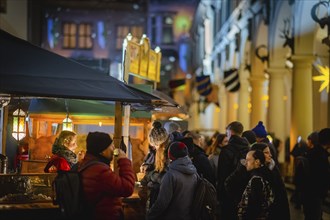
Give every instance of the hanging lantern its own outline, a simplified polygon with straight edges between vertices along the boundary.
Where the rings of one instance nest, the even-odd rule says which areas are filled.
[[[23,110],[19,108],[13,112],[13,127],[12,136],[18,141],[22,139],[26,136],[26,129],[25,118],[26,114]]]
[[[68,114],[64,120],[63,119],[62,128],[63,126],[62,130],[66,130],[71,131],[73,130],[73,125],[72,121],[68,116]]]

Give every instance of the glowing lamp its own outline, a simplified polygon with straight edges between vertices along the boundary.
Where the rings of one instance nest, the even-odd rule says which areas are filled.
[[[62,124],[62,130],[66,130],[71,131],[73,130],[73,124],[71,119],[67,116],[63,121]]]
[[[13,128],[12,135],[15,139],[19,141],[19,140],[23,139],[26,135],[26,129],[25,118],[26,114],[22,109],[18,109],[13,112]]]

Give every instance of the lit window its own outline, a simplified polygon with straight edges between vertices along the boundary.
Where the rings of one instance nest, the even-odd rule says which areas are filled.
[[[86,24],[79,24],[78,46],[78,48],[83,49],[91,49],[93,45],[92,40],[92,33],[91,26],[92,25],[84,23]]]
[[[73,23],[65,23],[63,26],[63,47],[66,48],[76,48],[76,37],[77,25]]]
[[[129,32],[135,38],[141,39],[140,38],[142,37],[143,33],[143,27],[141,26],[118,26],[117,29],[117,36],[116,45],[116,49],[122,49],[122,45],[124,40],[128,34]]]
[[[162,30],[163,28],[162,37],[162,43],[165,44],[172,44],[173,42],[173,18],[170,16],[164,16],[163,19],[163,25]]]
[[[83,23],[79,24],[71,23],[67,22],[69,23],[64,23],[63,28],[63,48],[72,49],[78,48],[79,49],[90,49],[93,47],[92,34],[92,25],[87,23]]]

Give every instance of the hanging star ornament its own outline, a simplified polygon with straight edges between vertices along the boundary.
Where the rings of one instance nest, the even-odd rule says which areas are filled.
[[[325,66],[326,67],[323,67],[319,65],[317,66],[321,74],[320,76],[314,76],[313,79],[315,81],[321,81],[322,83],[319,89],[319,92],[323,91],[326,88],[327,93],[329,93],[329,67]]]

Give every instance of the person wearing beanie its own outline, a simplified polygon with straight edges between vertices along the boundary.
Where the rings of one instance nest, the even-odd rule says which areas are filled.
[[[173,142],[175,143],[171,144],[168,152],[168,157],[173,161],[179,158],[184,157],[188,155],[188,149],[186,145],[184,143],[180,142]]]
[[[251,130],[255,133],[256,137],[256,142],[261,143],[265,143],[269,146],[271,153],[271,155],[273,159],[274,160],[276,165],[279,166],[278,160],[278,156],[276,152],[276,150],[274,146],[269,140],[267,137],[268,134],[262,121],[257,122],[259,123]]]
[[[154,204],[152,205],[147,214],[146,219],[150,220],[155,219],[193,219],[190,208],[192,205],[194,195],[197,185],[197,171],[192,162],[188,156],[188,149],[184,143],[175,141],[171,143],[169,147],[168,154],[169,158],[171,158],[171,162],[168,167],[168,170],[165,174],[162,179],[158,196]]]
[[[94,160],[95,162],[81,172],[81,178],[83,190],[83,196],[87,205],[87,209],[92,211],[88,219],[112,220],[123,219],[123,211],[121,197],[127,197],[131,196],[134,190],[135,180],[135,174],[133,170],[131,161],[126,156],[125,152],[118,148],[118,155],[116,160],[118,168],[118,174],[110,169],[110,164],[113,159],[115,149],[111,138],[109,134],[101,132],[89,132],[86,139],[86,144],[87,152],[79,167],[81,167]]]
[[[264,126],[262,121],[259,121],[258,123],[252,130],[255,134],[257,138],[266,138],[268,133],[267,132],[265,128],[265,126]]]
[[[78,161],[77,156],[74,152],[74,151],[77,147],[77,136],[75,132],[64,130],[59,135],[55,140],[55,141],[52,147],[52,154],[53,154],[49,161],[46,165],[43,171],[47,173],[52,172],[56,172],[59,170],[64,171],[68,171],[72,169],[77,163]]]

